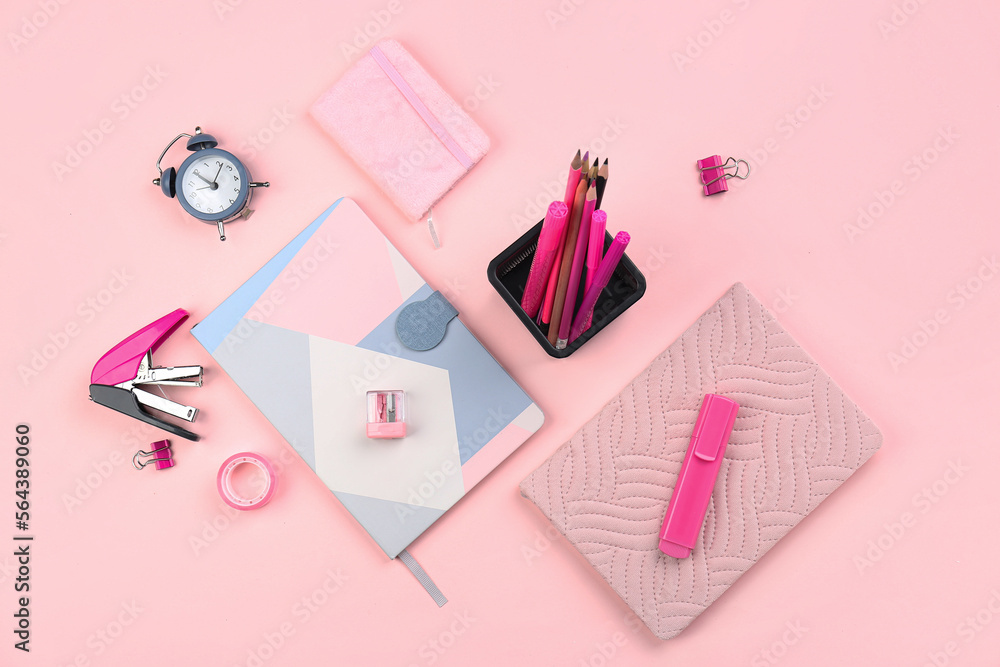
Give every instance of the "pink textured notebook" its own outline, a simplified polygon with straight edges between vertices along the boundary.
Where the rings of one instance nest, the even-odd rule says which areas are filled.
[[[411,219],[421,219],[488,151],[490,142],[485,133],[400,44],[393,40],[382,40],[357,61],[312,107],[311,113],[320,125]]]
[[[657,636],[665,640],[677,635],[799,522],[878,450],[883,438],[875,426],[742,284],[736,284],[610,403],[521,484],[521,492],[534,502]],[[677,560],[658,551],[658,533],[705,393],[721,394],[741,404],[700,537],[689,558]]]

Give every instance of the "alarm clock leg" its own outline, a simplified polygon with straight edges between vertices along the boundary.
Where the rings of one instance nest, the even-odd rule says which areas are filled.
[[[218,228],[220,236],[220,241],[225,241],[226,239],[223,221],[219,220],[217,224],[218,224]]]

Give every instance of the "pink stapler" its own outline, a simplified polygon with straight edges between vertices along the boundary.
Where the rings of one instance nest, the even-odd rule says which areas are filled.
[[[660,533],[659,549],[665,554],[678,558],[688,557],[698,538],[739,407],[735,401],[715,394],[706,394],[702,403],[676,485],[674,489]]]
[[[202,386],[202,366],[152,367],[152,354],[180,325],[189,315],[184,309],[177,309],[126,338],[101,357],[91,372],[90,397],[95,402],[184,438],[196,441],[199,437],[191,432],[148,413],[142,406],[175,416],[188,422],[193,422],[199,410],[151,393],[140,387],[148,385]]]

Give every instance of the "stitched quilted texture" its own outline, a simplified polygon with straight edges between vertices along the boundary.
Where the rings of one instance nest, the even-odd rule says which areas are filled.
[[[521,483],[521,493],[534,502],[657,636],[665,640],[676,636],[813,509],[877,451],[883,439],[876,427],[742,284],[734,286],[598,414]],[[689,558],[677,560],[658,551],[658,535],[690,438],[702,398],[705,393],[718,393],[741,404],[701,534]]]

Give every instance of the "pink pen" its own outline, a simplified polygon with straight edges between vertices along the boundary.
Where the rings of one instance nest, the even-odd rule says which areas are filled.
[[[715,394],[706,394],[697,418],[688,448],[666,514],[660,534],[659,549],[667,555],[678,558],[688,557],[698,538],[739,408],[735,401]]]
[[[617,234],[597,269],[592,286],[586,291],[580,307],[575,317],[570,331],[569,342],[571,343],[590,327],[594,308],[599,297],[613,275],[630,241],[630,235],[623,231]]]
[[[566,347],[570,332],[582,275],[592,217],[594,212],[596,201],[596,182],[591,182],[587,192],[577,238],[563,307],[560,319],[558,334],[555,347],[560,350]]]
[[[541,306],[548,281],[552,264],[559,246],[559,241],[564,231],[568,217],[568,208],[563,201],[554,201],[549,205],[544,223],[540,232],[536,249],[522,299],[520,304],[530,318],[536,317]]]
[[[591,220],[588,245],[587,249],[586,266],[585,293],[592,285],[594,276],[603,256],[606,230],[607,215],[605,211],[601,210],[595,210]]]
[[[565,241],[566,227],[564,226],[557,245],[557,251],[553,261],[546,288],[543,304],[539,314],[539,322],[546,325],[550,322],[561,263],[562,251]]]

